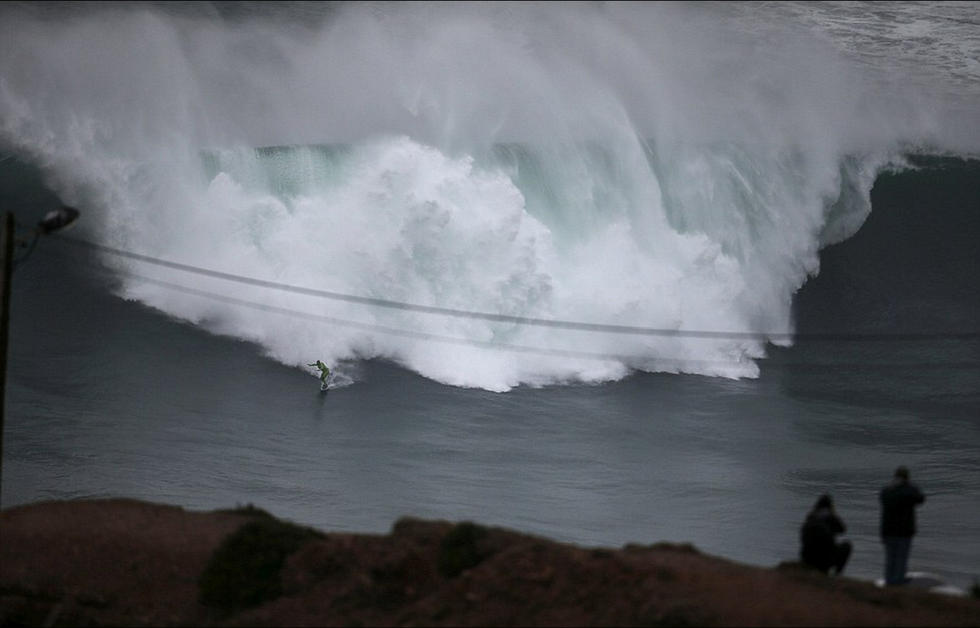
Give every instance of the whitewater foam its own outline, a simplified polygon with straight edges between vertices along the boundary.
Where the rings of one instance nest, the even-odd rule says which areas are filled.
[[[980,139],[960,130],[961,116],[944,125],[943,101],[929,98],[929,86],[865,84],[866,71],[817,38],[803,37],[795,24],[770,25],[767,46],[724,24],[708,10],[681,6],[425,5],[346,6],[312,28],[262,18],[230,20],[169,14],[159,7],[116,7],[42,18],[9,9],[0,27],[0,147],[40,166],[64,201],[84,208],[83,230],[99,242],[214,270],[341,293],[470,311],[659,328],[759,333],[759,338],[650,337],[553,329],[332,301],[203,278],[111,258],[115,268],[233,298],[236,303],[176,291],[123,274],[122,294],[213,331],[256,342],[273,358],[300,368],[315,357],[333,363],[353,358],[387,358],[443,383],[503,391],[515,386],[616,380],[636,369],[754,378],[767,344],[792,331],[793,293],[819,269],[819,249],[856,233],[870,210],[868,193],[876,175],[910,145],[976,148]],[[336,325],[240,305],[241,301],[335,319]]]

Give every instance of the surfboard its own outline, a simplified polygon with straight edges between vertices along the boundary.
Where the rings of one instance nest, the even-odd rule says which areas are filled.
[[[329,390],[341,389],[354,384],[354,380],[350,375],[335,371],[331,371],[330,375],[327,378],[325,383],[321,383],[320,388],[321,393],[325,393]]]

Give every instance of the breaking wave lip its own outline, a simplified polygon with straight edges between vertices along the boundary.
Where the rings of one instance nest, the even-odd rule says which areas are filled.
[[[43,168],[64,201],[89,208],[88,234],[102,244],[226,272],[342,293],[461,310],[667,329],[750,333],[758,337],[709,338],[588,333],[337,302],[196,278],[123,260],[106,260],[124,274],[122,294],[216,332],[255,341],[273,358],[300,368],[312,359],[387,358],[443,383],[504,391],[519,385],[610,381],[637,369],[754,378],[768,343],[785,344],[793,331],[792,294],[819,270],[819,249],[854,235],[869,213],[868,192],[880,170],[907,167],[899,156],[911,141],[961,151],[980,142],[955,132],[963,117],[947,119],[921,94],[865,88],[862,72],[827,47],[786,28],[765,49],[684,7],[523,7],[454,7],[444,12],[385,5],[380,12],[350,6],[302,35],[279,23],[190,20],[140,8],[52,21],[20,16],[4,21],[0,77],[0,144]],[[183,282],[184,292],[160,284]]]
[[[675,336],[651,337],[528,327],[517,322],[438,316],[414,311],[371,309],[356,303],[329,303],[245,287],[198,280],[192,290],[174,290],[172,284],[187,281],[163,271],[127,281],[124,294],[217,331],[259,342],[274,358],[300,367],[313,345],[332,362],[354,357],[386,357],[444,383],[503,391],[517,385],[619,379],[635,369],[736,377],[756,377],[766,341],[786,343],[791,326],[786,313],[751,312],[762,326],[753,328],[744,304],[758,300],[744,275],[769,271],[765,239],[779,236],[763,218],[753,223],[760,241],[712,239],[709,229],[722,236],[728,233],[728,224],[710,224],[709,216],[685,215],[686,224],[674,227],[667,213],[646,225],[633,222],[632,199],[610,199],[622,186],[603,191],[602,213],[583,211],[590,224],[584,231],[569,219],[560,195],[570,191],[557,185],[550,164],[528,146],[496,146],[481,163],[472,157],[453,158],[403,136],[343,147],[303,146],[208,152],[203,157],[204,180],[208,182],[201,207],[162,221],[181,229],[137,243],[136,248],[204,267],[232,269],[250,276],[270,277],[295,285],[323,287],[339,293],[425,305],[530,318],[580,320],[678,331]],[[594,189],[613,175],[595,166],[610,156],[592,146],[588,170],[596,178]],[[211,234],[223,231],[221,247],[194,241],[195,234]],[[796,282],[807,269],[802,267],[789,276],[769,273],[770,281]],[[703,338],[690,330],[732,331],[731,337]],[[858,168],[841,175],[857,186]],[[838,199],[838,205],[861,204],[859,197]],[[782,320],[782,329],[765,323]]]

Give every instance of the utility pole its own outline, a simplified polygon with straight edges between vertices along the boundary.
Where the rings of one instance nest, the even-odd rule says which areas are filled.
[[[5,408],[6,373],[8,349],[9,319],[13,262],[14,231],[15,227],[14,215],[10,212],[5,212],[2,240],[0,244],[0,267],[0,301],[0,507],[2,507],[2,461]]]
[[[6,377],[9,337],[9,316],[12,285],[12,278],[15,262],[14,256],[15,238],[15,221],[13,212],[5,212],[2,237],[0,241],[0,507],[2,507],[2,473],[3,435],[5,420],[5,399]],[[24,262],[32,251],[39,237],[59,230],[73,223],[79,216],[78,210],[65,206],[58,209],[49,211],[33,230],[33,238],[26,254],[18,262]]]

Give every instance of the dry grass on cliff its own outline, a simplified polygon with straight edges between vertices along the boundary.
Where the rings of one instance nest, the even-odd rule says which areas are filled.
[[[35,504],[0,512],[0,624],[53,625],[482,625],[787,625],[977,625],[980,620],[980,601],[907,590],[879,589],[870,584],[791,568],[769,569],[743,565],[701,554],[690,545],[629,545],[620,549],[584,548],[466,522],[460,524],[401,519],[388,535],[331,534],[296,526],[253,508],[205,513],[128,500],[94,500]]]

